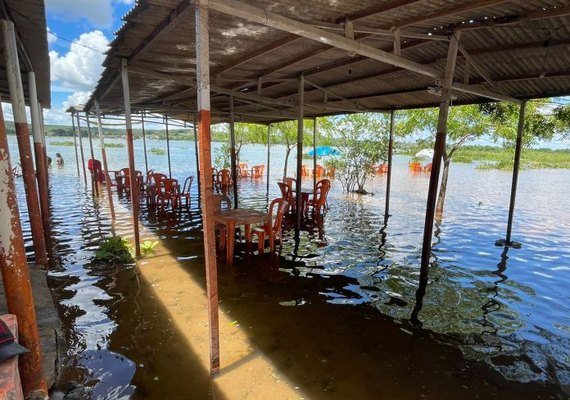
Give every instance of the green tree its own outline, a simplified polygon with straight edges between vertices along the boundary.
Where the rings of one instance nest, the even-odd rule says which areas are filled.
[[[271,136],[273,142],[283,143],[286,147],[285,154],[283,178],[287,177],[288,169],[288,163],[291,151],[297,146],[298,122],[293,120],[272,124]],[[312,120],[304,120],[304,127],[303,146],[309,146],[312,142],[312,130],[314,125]]]
[[[345,115],[333,118],[333,124],[335,128],[333,135],[335,144],[342,154],[330,159],[326,164],[335,168],[335,175],[341,183],[345,192],[350,192],[366,194],[365,184],[374,172],[373,165],[386,160],[388,143],[389,121],[385,116],[380,114],[363,113],[357,114]]]

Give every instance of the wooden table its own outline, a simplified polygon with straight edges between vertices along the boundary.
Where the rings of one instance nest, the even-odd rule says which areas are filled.
[[[263,224],[267,218],[267,213],[251,209],[241,209],[220,210],[214,213],[214,222],[225,225],[228,239],[226,245],[226,259],[228,266],[233,264],[235,240],[235,230],[236,226],[244,225],[245,229],[246,239],[249,234],[250,224]]]

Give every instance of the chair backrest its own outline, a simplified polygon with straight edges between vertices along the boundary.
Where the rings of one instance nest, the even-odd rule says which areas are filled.
[[[221,169],[218,174],[218,178],[219,180],[222,185],[229,185],[231,181],[231,174],[229,169]]]
[[[317,165],[316,168],[315,173],[317,177],[321,177],[325,176],[325,168],[323,166],[319,165]]]
[[[227,196],[223,194],[218,194],[216,195],[212,195],[213,202],[215,211],[216,210],[220,210],[224,207],[222,207],[223,203],[225,203],[225,209],[231,209],[231,199]]]
[[[168,198],[172,197],[175,193],[177,189],[178,185],[178,181],[175,179],[167,178],[163,178],[165,179],[161,179],[160,183],[161,183],[158,187],[158,193],[159,197],[164,197]]]
[[[148,176],[147,179],[147,183],[151,183],[155,184],[156,187],[160,186],[162,180],[168,178],[165,174],[159,173],[153,173]]]
[[[290,186],[283,182],[278,182],[279,187],[282,195],[282,198],[288,201],[292,198],[292,190]]]
[[[326,179],[324,179],[317,182],[314,192],[313,198],[314,198],[317,205],[321,205],[325,203],[326,199],[327,196],[331,186],[330,180]]]
[[[301,174],[303,176],[308,176],[308,167],[306,165],[302,165]]]
[[[272,231],[276,232],[281,230],[282,223],[283,217],[285,212],[289,206],[288,201],[282,198],[275,198],[270,204],[268,211],[268,217],[267,221],[271,223],[271,227]]]
[[[266,166],[262,165],[259,165],[252,167],[252,178],[261,178],[263,174],[264,168]]]
[[[293,189],[293,188],[296,183],[296,179],[291,177],[287,177],[283,179],[283,181],[289,188]]]
[[[146,177],[146,183],[147,183],[151,182],[149,180],[152,174],[154,174],[154,170],[153,169],[149,169],[151,170],[148,170]]]
[[[190,193],[190,191],[194,178],[194,176],[190,176],[185,179],[184,184],[182,189],[181,194],[185,194]]]

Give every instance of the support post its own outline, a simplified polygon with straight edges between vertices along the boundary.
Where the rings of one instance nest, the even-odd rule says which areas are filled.
[[[314,189],[316,187],[317,179],[316,172],[317,174],[317,162],[316,145],[317,125],[317,119],[315,116],[313,119],[313,185]]]
[[[90,170],[92,189],[92,195],[98,196],[99,194],[97,180],[95,173],[94,162],[95,159],[93,143],[89,117],[89,113],[87,111],[85,114],[88,133],[89,144],[90,148],[90,155],[92,162],[92,169]]]
[[[296,193],[297,193],[296,204],[297,215],[296,224],[295,238],[299,240],[303,212],[302,207],[302,198],[301,194],[302,182],[302,163],[304,124],[304,76],[302,73],[299,78],[298,97],[298,121],[297,144],[297,170]]]
[[[100,110],[99,103],[98,99],[94,99],[94,103],[96,111],[98,132],[99,137],[100,141],[100,146],[102,158],[103,167],[105,172],[105,183],[109,204],[110,211],[112,220],[115,220],[115,216],[111,184],[110,180],[111,178],[109,174],[104,137],[102,126]]]
[[[454,72],[456,63],[460,33],[454,33],[450,39],[442,91],[442,97],[440,102],[439,115],[434,151],[427,200],[420,271],[420,281],[427,280],[428,278],[432,236],[437,193],[442,159],[445,148],[447,125],[447,120],[449,111]]]
[[[79,144],[80,152],[84,182],[85,186],[87,186],[87,180],[85,163],[84,154],[82,143],[82,138],[80,122],[79,113],[77,110],[75,113],[77,125],[77,130],[79,138]]]
[[[384,225],[386,225],[390,216],[389,212],[390,200],[391,187],[392,167],[393,146],[394,134],[394,127],[395,111],[391,109],[390,114],[390,131],[389,135],[388,156],[388,167],[386,185],[385,206]]]
[[[48,166],[47,161],[48,159],[46,142],[45,135],[44,117],[43,110],[41,103],[37,103],[39,104],[40,116],[41,138],[42,142],[42,146],[43,156],[46,163]],[[46,193],[48,193],[48,198],[49,196],[49,176],[48,169],[46,169],[45,172],[46,178],[45,176],[46,188]]]
[[[125,116],[128,152],[130,193],[132,210],[133,229],[135,246],[135,253],[136,257],[141,257],[139,230],[139,223],[138,219],[139,211],[139,188],[136,177],[135,168],[134,150],[132,126],[131,116],[130,93],[128,73],[127,60],[123,58],[121,61],[121,78],[122,82],[125,111]]]
[[[267,167],[266,176],[267,196],[269,196],[270,176],[270,159],[271,161],[270,154],[270,148],[271,144],[270,137],[271,130],[271,126],[270,123],[267,127]]]
[[[520,165],[520,158],[522,150],[522,142],[524,131],[526,102],[524,100],[520,107],[516,144],[511,189],[506,238],[498,240],[494,243],[498,246],[505,246],[517,248],[521,247],[520,243],[511,240],[512,226],[513,225],[514,213]]]
[[[198,188],[199,208],[201,208],[201,176],[200,172],[199,153],[198,145],[197,122],[197,116],[195,112],[193,115],[193,128],[194,134],[195,150],[196,172],[196,173]]]
[[[79,159],[77,147],[77,133],[75,123],[75,112],[72,108],[71,114],[72,124],[73,133],[74,145],[75,157],[77,172],[77,176],[80,177]]]
[[[231,150],[230,148],[231,164],[231,178],[233,182],[234,204],[234,208],[238,208],[238,202],[237,171],[237,161],[236,148],[235,131],[234,108],[234,101],[233,96],[230,96],[230,142]]]
[[[149,171],[148,163],[147,150],[146,141],[145,124],[144,115],[145,113],[143,109],[141,112],[142,136],[143,142],[143,148],[145,167],[146,175],[148,175]]]
[[[165,118],[166,134],[167,154],[169,176],[170,180],[172,178],[171,159],[170,152],[169,133],[169,129],[168,116],[166,113]]]
[[[220,366],[219,331],[218,298],[218,287],[216,257],[214,224],[213,215],[214,209],[212,199],[211,135],[210,130],[210,88],[208,0],[196,0],[195,6],[196,46],[198,117],[200,173],[201,178],[202,213],[204,237],[206,276],[206,287],[208,302],[209,330],[210,338],[210,370],[212,374],[218,374]]]
[[[31,351],[19,357],[19,362],[23,389],[26,394],[40,389],[47,397],[47,384],[42,367],[42,355],[28,268],[14,181],[2,108],[0,106],[0,183],[2,188],[0,192],[0,243],[0,266],[8,311],[17,316],[19,328],[19,339],[21,344]],[[7,34],[6,24],[12,22],[2,21],[5,39]]]
[[[36,84],[35,73],[31,70],[28,74],[28,80],[30,111],[32,123],[32,131],[34,143],[34,152],[37,174],[38,188],[45,241],[48,241],[49,224],[50,220],[49,209],[49,198],[47,178],[47,159],[44,152],[42,141],[42,125],[40,121],[41,117],[40,112],[40,107],[38,102]]]
[[[1,20],[4,43],[4,51],[5,67],[7,76],[19,151],[29,217],[35,255],[37,263],[47,267],[48,263],[46,245],[40,208],[38,192],[36,181],[29,136],[29,129],[25,109],[25,100],[20,70],[14,24],[8,20]],[[0,221],[8,221],[1,218]]]

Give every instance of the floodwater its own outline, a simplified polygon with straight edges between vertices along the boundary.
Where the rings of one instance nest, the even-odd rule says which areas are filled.
[[[512,238],[523,244],[521,249],[505,249],[494,245],[496,239],[504,238],[511,180],[509,172],[477,170],[473,165],[452,164],[444,218],[436,230],[429,281],[416,324],[409,321],[417,301],[419,266],[428,175],[408,172],[406,157],[395,156],[389,223],[383,228],[385,176],[375,177],[368,187],[373,196],[346,196],[334,180],[324,223],[306,226],[298,246],[289,230],[279,259],[239,256],[232,271],[220,266],[220,296],[224,309],[248,329],[249,342],[271,359],[277,371],[299,389],[299,398],[377,399],[518,398],[566,399],[570,390],[570,248],[568,196],[570,181],[567,170],[534,170],[521,172]],[[100,268],[90,262],[100,241],[111,234],[111,223],[105,199],[94,199],[77,174],[72,147],[50,146],[48,138],[48,155],[60,152],[66,161],[64,168],[52,167],[52,269],[48,277],[65,330],[68,347],[61,385],[77,381],[86,398],[103,399],[150,398],[225,398],[211,387],[207,372],[196,366],[197,361],[155,297],[150,283],[141,281],[136,268]],[[197,282],[204,286],[202,238],[195,185],[191,210],[161,215],[142,207],[141,220]],[[283,174],[283,147],[275,146],[271,153],[270,193],[266,193],[266,182],[240,181],[240,206],[262,209],[279,193],[276,182]],[[195,173],[194,142],[171,142],[172,176],[181,179]],[[250,165],[266,163],[264,146],[245,146],[241,158]],[[126,166],[126,148],[108,149],[111,170]],[[149,167],[167,173],[166,156],[149,154]],[[135,142],[138,169],[144,170],[141,140]],[[17,181],[22,217],[27,220],[21,180]],[[24,226],[29,257],[33,257],[27,222]],[[149,141],[148,148],[166,148],[163,141]],[[16,159],[15,138],[9,137],[12,157]],[[125,214],[116,224],[128,227],[129,219]],[[295,160],[292,156],[288,175],[293,175]],[[151,256],[138,268],[153,264]],[[127,208],[128,199],[114,199]]]

